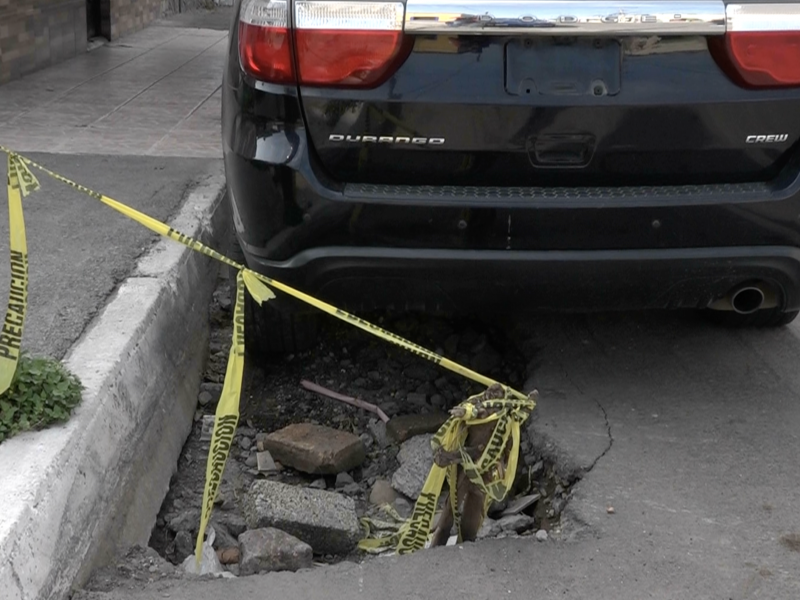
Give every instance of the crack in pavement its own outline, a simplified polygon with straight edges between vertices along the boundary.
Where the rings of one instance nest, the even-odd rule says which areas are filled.
[[[606,456],[613,446],[614,439],[612,430],[607,411],[600,401],[592,394],[591,398],[602,412],[606,428],[606,432],[609,440],[608,444],[602,453],[594,459],[591,465],[587,468],[587,473],[593,469],[602,458]],[[598,347],[599,352],[604,356],[608,356],[605,350],[605,345],[597,336],[591,324],[587,319],[584,324],[591,339]],[[562,364],[562,368],[567,379],[583,394],[585,394],[583,390],[574,382]]]
[[[607,412],[601,403],[596,398],[592,397],[592,399],[597,405],[603,414],[607,434],[609,442],[603,452],[596,458],[588,468],[586,472],[591,472],[592,470],[601,459],[606,456],[613,446],[614,440],[611,426],[609,421]]]
[[[21,579],[13,562],[9,561],[10,570],[12,578],[18,589],[19,590],[20,598],[24,598],[25,596],[24,590]]]
[[[592,471],[599,461],[606,456],[613,446],[614,439],[611,425],[609,420],[607,411],[599,400],[592,394],[590,398],[599,408],[603,415],[606,431],[608,438],[608,443],[605,448],[592,462],[585,470],[584,475]],[[583,388],[573,379],[563,363],[559,364],[566,380],[582,395],[587,396]]]

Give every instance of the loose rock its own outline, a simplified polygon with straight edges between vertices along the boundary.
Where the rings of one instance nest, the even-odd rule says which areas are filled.
[[[477,534],[477,539],[482,539],[495,536],[500,532],[500,528],[494,520],[486,516]]]
[[[214,516],[213,520],[226,530],[235,538],[242,534],[247,528],[244,518],[238,515],[231,513],[222,513]],[[215,532],[219,535],[219,530]]]
[[[342,493],[352,496],[353,495],[357,495],[361,494],[362,490],[361,486],[357,483],[354,482],[346,485],[341,489]]]
[[[538,541],[543,542],[547,540],[548,538],[548,534],[546,530],[542,529],[541,529],[536,532],[535,536]]]
[[[318,478],[313,481],[309,486],[311,488],[324,490],[328,487],[324,478]]]
[[[350,484],[354,484],[354,480],[352,476],[345,472],[341,473],[338,473],[336,477],[335,484],[335,489],[341,489]]]
[[[206,391],[202,391],[198,396],[198,402],[201,406],[205,406],[212,402],[213,398],[211,394]]]
[[[225,565],[238,564],[240,560],[240,549],[237,547],[229,547],[217,551],[217,555],[219,560],[221,564]]]
[[[411,405],[414,405],[420,407],[425,407],[429,406],[427,400],[427,396],[423,393],[411,392],[406,397],[406,402]]]
[[[219,524],[217,520],[212,518],[212,526],[215,532],[213,544],[214,549],[220,551],[232,547],[238,547],[237,537],[239,536],[232,535],[227,528]]]
[[[379,479],[373,485],[369,498],[370,502],[375,505],[392,504],[398,496],[397,492],[392,487],[391,483],[387,480]]]
[[[365,449],[369,450],[374,442],[373,438],[370,434],[365,432],[359,435],[359,437],[364,445]]]
[[[171,530],[175,532],[186,531],[191,533],[192,532],[197,531],[200,519],[200,509],[190,509],[180,513],[169,520],[168,525]]]
[[[175,538],[175,549],[176,557],[179,561],[183,561],[188,556],[194,553],[194,542],[192,536],[188,531],[183,530],[178,532]]]
[[[517,514],[504,517],[498,520],[497,524],[502,531],[521,533],[530,527],[534,523],[534,519],[532,517],[522,514]]]
[[[395,440],[399,442],[403,442],[415,436],[436,432],[448,418],[447,414],[439,412],[433,412],[426,414],[413,414],[394,417],[388,423],[386,427],[388,434]]]
[[[338,555],[350,552],[361,538],[362,533],[355,510],[355,504],[352,498],[337,493],[310,488],[296,487],[278,482],[266,480],[259,480],[254,482],[243,504],[246,522],[251,529],[270,527],[278,528],[309,544],[317,553]]]
[[[433,436],[429,434],[414,437],[403,443],[397,457],[400,466],[392,477],[392,484],[393,488],[409,498],[416,500],[421,492],[427,477],[433,464],[433,454],[430,443]]]
[[[303,472],[314,474],[333,474],[352,469],[360,465],[366,458],[363,442],[354,434],[310,423],[301,423],[288,426],[267,436],[264,441],[265,448],[270,451],[273,457],[282,463]]]
[[[368,428],[375,440],[382,449],[389,445],[389,441],[387,435],[387,425],[381,420],[375,419],[371,419],[368,424]]]
[[[243,450],[248,450],[252,447],[253,443],[251,438],[247,437],[242,437],[239,441],[239,447]]]
[[[413,511],[413,504],[406,499],[407,498],[399,497],[394,500],[394,507],[398,514],[402,517],[406,519],[410,517]]]
[[[209,394],[210,398],[210,403],[217,403],[220,399],[223,386],[222,384],[209,382],[203,382],[200,387],[200,392]]]
[[[260,528],[244,532],[239,538],[241,550],[240,567],[240,575],[245,576],[259,573],[275,571],[296,571],[303,568],[310,568],[313,564],[313,551],[311,546],[283,531],[273,528]]]
[[[540,494],[536,493],[519,497],[509,504],[502,513],[503,517],[520,513],[541,498]]]
[[[269,451],[256,452],[256,466],[260,472],[274,472],[278,471],[278,467]]]

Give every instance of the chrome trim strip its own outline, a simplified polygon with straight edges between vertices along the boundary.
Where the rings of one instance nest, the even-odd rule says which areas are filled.
[[[761,32],[784,31],[800,31],[800,4],[776,4],[731,4],[726,7],[727,23],[727,32]]]
[[[726,31],[726,12],[723,0],[622,0],[618,1],[576,0],[407,0],[404,31],[410,34],[464,34],[505,35],[509,34],[570,35],[720,35]]]
[[[388,2],[368,2],[348,0],[295,0],[294,4],[295,16],[295,25],[297,29],[353,30],[366,31],[370,30],[393,31],[401,31],[403,27],[404,4],[400,1]]]

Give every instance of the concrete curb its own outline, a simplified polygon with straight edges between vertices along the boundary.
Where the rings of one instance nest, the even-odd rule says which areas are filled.
[[[0,595],[6,600],[62,600],[119,550],[135,544],[146,545],[192,422],[209,337],[208,308],[219,263],[164,238],[141,258],[131,276],[125,280],[63,361],[85,386],[82,404],[67,424],[40,432],[22,435],[0,444],[0,486],[4,499],[0,515]],[[216,248],[229,228],[229,213],[221,207],[226,182],[220,168],[208,174],[188,196],[171,226]]]

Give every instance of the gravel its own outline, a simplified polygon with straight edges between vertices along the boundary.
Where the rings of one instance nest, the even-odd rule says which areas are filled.
[[[536,532],[535,536],[537,540],[538,541],[542,542],[547,541],[548,537],[548,534],[546,530],[542,529],[541,529]]]

